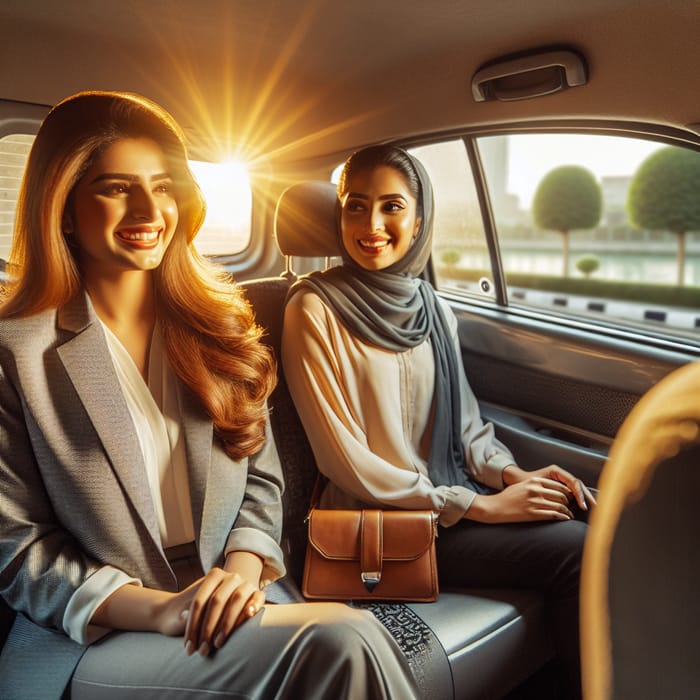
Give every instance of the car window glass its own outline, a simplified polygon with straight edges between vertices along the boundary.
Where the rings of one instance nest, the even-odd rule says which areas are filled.
[[[190,166],[203,191],[207,204],[207,214],[202,228],[195,239],[195,246],[202,255],[229,255],[242,252],[250,243],[251,233],[252,191],[249,176],[243,163],[237,162],[214,163],[199,161],[190,161]]]
[[[483,224],[483,220],[472,173],[463,141],[457,139],[408,149],[424,164],[433,184],[435,205],[433,248],[434,269],[439,287],[482,296],[493,296],[493,288],[489,254]]]
[[[248,175],[243,164],[234,162],[228,163],[211,163],[199,161],[190,161],[190,166],[207,200],[207,214],[202,228],[195,239],[195,245],[200,253],[207,255],[230,255],[242,252],[249,245],[251,234],[252,193]],[[0,138],[0,259],[7,260],[11,245],[16,205],[21,179],[34,136],[25,134],[11,134]]]
[[[476,138],[490,203],[510,305],[630,326],[695,337],[700,334],[700,161],[700,153],[652,140],[614,136],[558,133],[554,134],[514,134]],[[465,233],[478,229],[473,180],[467,173],[463,177],[464,195],[442,196],[443,180],[431,173],[435,184],[437,209],[434,259],[439,287],[452,289],[477,288],[480,280],[492,274],[484,244],[477,255],[473,236]],[[428,153],[441,152],[443,143],[415,150],[422,160],[429,161]],[[462,226],[446,225],[443,208],[448,207],[450,219],[459,210]],[[443,224],[449,230],[447,242],[441,229]],[[458,186],[451,180],[450,191],[456,194]],[[469,164],[464,153],[464,169]]]
[[[11,134],[0,138],[0,259],[7,260],[12,240],[15,211],[20,184],[28,154],[34,139],[34,135],[20,134]]]

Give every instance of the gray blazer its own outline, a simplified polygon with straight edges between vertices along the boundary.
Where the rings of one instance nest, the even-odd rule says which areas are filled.
[[[105,336],[87,295],[82,294],[67,306],[23,319],[0,319],[0,595],[19,613],[0,657],[0,697],[60,697],[84,649],[64,635],[62,623],[65,607],[76,589],[102,565],[110,564],[141,580],[144,586],[175,592],[177,582],[164,554],[137,435],[110,356]],[[177,387],[186,444],[197,551],[204,571],[222,563],[226,547],[256,552],[265,560],[263,577],[274,579],[285,572],[280,548],[282,473],[271,433],[262,450],[251,458],[235,462],[225,454],[198,399],[182,384]]]

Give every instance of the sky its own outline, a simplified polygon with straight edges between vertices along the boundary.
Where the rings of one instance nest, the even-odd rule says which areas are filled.
[[[651,153],[662,147],[658,142],[616,137],[567,134],[565,135],[547,134],[545,135],[519,135],[514,138],[509,138],[509,161],[507,191],[517,195],[523,208],[529,208],[535,190],[542,177],[553,168],[565,164],[575,164],[588,168],[599,179],[603,176],[631,176],[641,162]]]

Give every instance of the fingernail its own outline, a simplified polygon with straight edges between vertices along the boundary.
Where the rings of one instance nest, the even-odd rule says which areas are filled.
[[[184,609],[180,614],[180,618],[183,619],[187,619],[187,618],[189,614],[189,609]]]
[[[202,642],[202,643],[199,648],[199,654],[202,656],[208,656],[210,649],[209,644],[206,642]]]
[[[251,604],[251,605],[248,606],[247,611],[248,616],[251,617],[255,615],[257,611],[255,606]]]
[[[185,650],[188,656],[191,656],[194,652],[194,645],[192,641],[188,639],[185,645]]]
[[[222,633],[218,633],[215,638],[214,641],[214,646],[218,649],[222,647],[220,646],[223,646],[225,639]]]

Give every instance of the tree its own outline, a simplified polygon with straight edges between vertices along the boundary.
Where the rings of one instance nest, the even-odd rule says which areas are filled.
[[[563,235],[563,275],[567,277],[569,266],[569,234],[571,230],[593,228],[599,223],[602,211],[602,194],[600,186],[595,177],[588,169],[574,165],[566,165],[555,168],[545,175],[536,189],[533,201],[532,210],[535,223],[539,228],[556,231]]]
[[[576,267],[586,278],[589,278],[593,273],[599,269],[600,265],[599,259],[595,256],[589,255],[590,256],[585,256],[577,260]]]
[[[690,150],[669,146],[654,152],[641,163],[630,184],[627,201],[627,211],[632,226],[654,230],[672,231],[676,236],[677,242],[678,277],[677,282],[680,287],[684,284],[685,262],[685,235],[687,231],[700,230],[700,154]]]
[[[441,254],[440,259],[443,264],[447,269],[448,276],[453,273],[454,267],[460,260],[461,256],[457,251],[453,250],[446,250]]]

